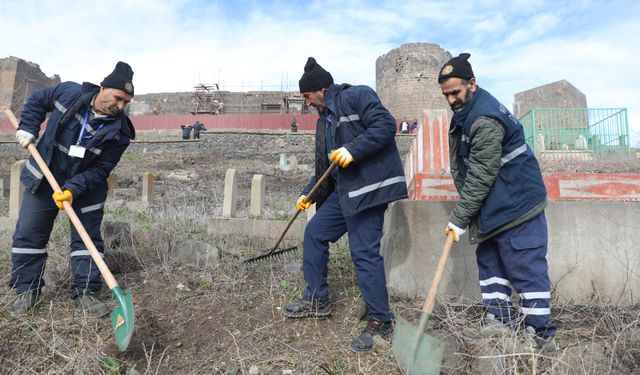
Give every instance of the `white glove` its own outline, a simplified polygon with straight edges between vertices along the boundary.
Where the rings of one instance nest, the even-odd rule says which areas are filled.
[[[466,229],[463,229],[450,222],[446,225],[445,231],[445,235],[447,235],[448,236],[450,232],[453,233],[453,238],[455,242],[459,242],[460,236],[466,232]]]
[[[16,133],[16,139],[20,145],[24,148],[27,148],[29,144],[30,144],[34,141],[36,137],[32,134],[24,130],[18,130]]]

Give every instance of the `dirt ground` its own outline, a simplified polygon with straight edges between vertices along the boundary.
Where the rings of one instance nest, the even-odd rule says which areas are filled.
[[[12,318],[8,311],[12,295],[6,285],[11,271],[10,258],[11,228],[0,229],[0,282],[5,285],[0,291],[0,374],[402,374],[389,343],[379,342],[372,353],[358,355],[350,352],[347,345],[364,327],[359,293],[345,239],[331,246],[329,280],[333,315],[327,319],[288,320],[281,314],[284,304],[299,299],[304,285],[301,270],[301,249],[286,256],[244,267],[242,260],[270,248],[271,240],[218,235],[207,231],[207,217],[221,216],[225,173],[228,168],[238,169],[240,194],[238,217],[248,217],[250,178],[255,174],[264,174],[267,188],[265,219],[287,219],[293,212],[295,200],[310,175],[312,134],[205,133],[201,142],[154,143],[163,140],[179,140],[179,129],[173,132],[139,134],[140,143],[133,143],[114,172],[118,177],[117,187],[106,211],[105,220],[129,223],[132,242],[109,249],[107,260],[121,286],[132,293],[136,312],[135,331],[128,349],[121,354],[115,346],[109,319],[89,320],[75,312],[68,298],[68,222],[59,218],[50,241],[47,282],[42,301],[32,314],[22,318]],[[474,301],[440,304],[429,329],[438,333],[451,349],[442,372],[449,374],[522,373],[579,374],[632,373],[640,364],[640,349],[637,310],[610,307],[557,306],[553,309],[562,333],[557,337],[561,351],[557,356],[484,355],[496,342],[472,342],[459,334],[465,327],[477,325],[480,312]],[[176,253],[186,240],[215,246],[221,255],[219,261],[197,267],[183,264]],[[139,199],[141,174],[151,170],[157,177],[155,200],[147,211],[127,210],[125,202]],[[391,304],[395,313],[416,323],[421,302],[392,297]],[[8,171],[11,164],[25,155],[18,147],[0,144],[0,171]],[[281,153],[296,157],[298,169],[292,172],[278,169]],[[0,198],[0,214],[7,215],[7,199]],[[399,140],[401,150],[408,150],[408,138]],[[101,297],[115,307],[108,290]]]

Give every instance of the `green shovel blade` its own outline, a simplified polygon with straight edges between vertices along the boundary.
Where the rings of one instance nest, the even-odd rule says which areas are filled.
[[[120,351],[124,351],[128,346],[133,333],[135,316],[134,311],[134,307],[132,301],[131,293],[129,292],[125,294],[118,285],[111,289],[112,293],[119,305],[111,313],[112,326],[114,331],[115,341]]]
[[[424,328],[429,317],[429,313],[423,313],[421,317],[421,321],[418,328],[399,316],[394,329],[393,348],[394,354],[399,365],[406,370],[408,375],[439,375],[444,349],[442,342],[434,337],[424,333]]]

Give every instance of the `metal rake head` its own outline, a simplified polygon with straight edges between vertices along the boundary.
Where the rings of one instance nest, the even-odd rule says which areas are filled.
[[[244,260],[243,263],[244,265],[253,263],[267,259],[274,258],[279,258],[284,256],[297,249],[298,249],[298,246],[291,247],[275,251],[275,249],[267,253],[254,257]]]

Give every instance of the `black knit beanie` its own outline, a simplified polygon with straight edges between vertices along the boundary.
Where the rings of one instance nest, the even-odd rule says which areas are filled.
[[[461,53],[460,55],[451,59],[444,65],[440,71],[438,79],[438,83],[441,83],[445,81],[450,78],[455,77],[463,79],[468,80],[475,77],[470,63],[467,61],[470,56],[470,53]]]
[[[320,66],[313,57],[309,57],[304,68],[304,72],[299,81],[299,88],[301,93],[321,90],[321,89],[333,84],[333,78],[330,73]]]
[[[111,88],[119,89],[133,96],[134,94],[134,87],[132,83],[133,74],[134,74],[131,68],[127,63],[119,61],[116,65],[114,71],[110,74],[104,78],[100,85],[104,87]]]

